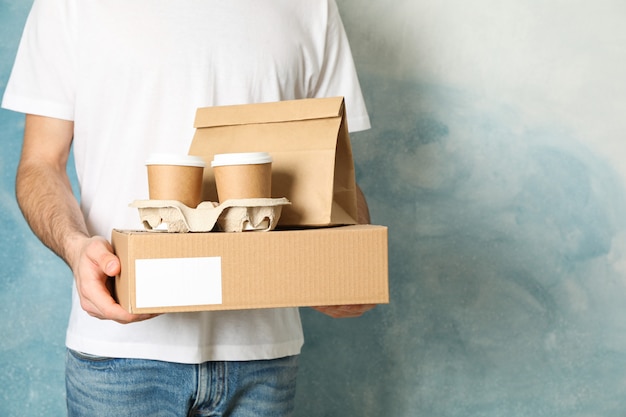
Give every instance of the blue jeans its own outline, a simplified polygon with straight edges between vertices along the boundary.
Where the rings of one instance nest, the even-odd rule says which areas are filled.
[[[150,417],[220,416],[239,417],[293,416],[298,357],[294,356],[271,360],[235,362],[211,362],[195,365],[136,359],[123,359],[99,357],[68,350],[66,357],[66,381],[68,416],[73,417],[81,416],[90,417],[129,417],[133,416]]]

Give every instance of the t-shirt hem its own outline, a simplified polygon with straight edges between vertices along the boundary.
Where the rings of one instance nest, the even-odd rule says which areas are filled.
[[[240,361],[267,360],[296,355],[300,354],[304,341],[303,337],[280,343],[245,345],[223,345],[198,347],[178,346],[169,346],[135,343],[115,343],[99,340],[91,340],[68,333],[66,340],[66,348],[89,354],[106,357],[155,360],[189,364],[196,364],[211,361]]]

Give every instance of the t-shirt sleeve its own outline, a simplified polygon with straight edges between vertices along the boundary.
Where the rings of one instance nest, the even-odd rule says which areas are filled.
[[[75,10],[71,2],[63,0],[35,0],[27,20],[14,64],[3,98],[2,107],[18,112],[34,114],[68,120],[74,120],[75,77],[75,58],[74,53],[75,37]]]
[[[326,38],[323,63],[316,86],[315,97],[344,96],[349,130],[353,132],[370,129],[370,122],[360,85],[347,36],[336,4],[334,0],[329,0]]]

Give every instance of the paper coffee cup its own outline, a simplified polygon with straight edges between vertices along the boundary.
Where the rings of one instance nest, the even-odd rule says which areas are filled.
[[[232,199],[265,198],[271,198],[271,169],[272,159],[271,155],[265,152],[253,152],[249,153],[238,153],[216,154],[211,164],[214,173],[218,197],[220,203]]]
[[[198,206],[202,200],[202,185],[204,168],[206,164],[202,158],[197,156],[174,154],[160,154],[151,154],[146,162],[148,173],[149,197],[152,200],[174,200],[179,201],[189,207],[194,208]]]

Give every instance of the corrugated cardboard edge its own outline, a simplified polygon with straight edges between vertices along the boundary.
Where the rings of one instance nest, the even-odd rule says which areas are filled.
[[[297,121],[337,117],[343,112],[343,97],[331,97],[329,98],[315,98],[251,104],[244,109],[241,105],[236,105],[205,107],[197,109],[194,125],[197,128],[266,123]]]
[[[132,257],[132,253],[129,253],[129,239],[115,238],[121,234],[116,230],[113,230],[111,238],[113,249],[116,254],[122,253],[128,255],[119,257],[121,265],[121,273],[115,277],[115,286],[114,297],[125,310],[132,312],[133,308],[131,301],[134,297],[135,293],[134,288],[131,284],[130,280],[125,279],[128,273],[133,273],[134,269],[134,264],[130,260]],[[119,291],[123,288],[126,291]]]

